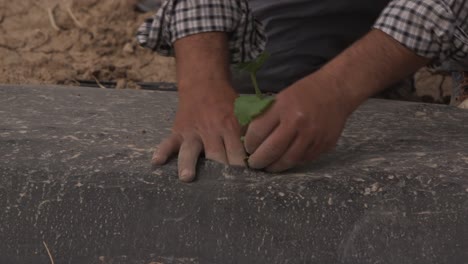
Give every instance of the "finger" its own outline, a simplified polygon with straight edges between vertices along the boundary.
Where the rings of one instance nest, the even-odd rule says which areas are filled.
[[[234,133],[228,133],[224,138],[224,143],[226,151],[227,160],[229,165],[238,166],[244,166],[245,164],[244,160],[246,156],[245,150],[239,135],[238,135]]]
[[[202,138],[203,142],[203,146],[206,158],[210,160],[225,164],[229,163],[228,162],[226,154],[226,150],[224,144],[223,138],[219,136],[216,136],[210,135]]]
[[[277,160],[267,167],[266,171],[275,173],[284,171],[290,169],[295,166],[301,163],[304,159],[304,157],[309,147],[313,146],[313,142],[308,144],[305,140],[301,140],[298,136],[293,144],[289,147],[287,151]]]
[[[247,153],[253,154],[262,143],[280,123],[278,116],[274,114],[270,113],[266,113],[253,121],[249,126],[246,133],[244,141],[244,145]]]
[[[165,164],[170,157],[174,154],[178,152],[180,145],[181,140],[179,136],[174,134],[171,134],[171,135],[160,143],[154,153],[153,152],[152,163],[155,165],[161,165]]]
[[[195,178],[196,172],[196,166],[199,156],[203,149],[203,145],[199,139],[195,137],[190,138],[185,138],[181,145],[178,157],[178,162],[179,180],[186,182],[191,182]]]
[[[251,168],[257,169],[261,169],[267,167],[275,161],[279,159],[294,141],[296,135],[296,131],[285,125],[281,125],[273,131],[268,137],[249,158],[248,163]]]

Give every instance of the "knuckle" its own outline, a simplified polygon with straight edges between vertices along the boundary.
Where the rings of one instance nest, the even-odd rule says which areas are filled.
[[[295,111],[290,117],[291,123],[292,121],[295,126],[301,127],[305,125],[307,120],[305,113],[301,111]]]
[[[225,120],[223,123],[221,128],[225,131],[240,131],[240,127],[237,122],[236,122],[232,120]]]

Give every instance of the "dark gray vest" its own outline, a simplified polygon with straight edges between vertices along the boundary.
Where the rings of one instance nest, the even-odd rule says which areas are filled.
[[[268,39],[267,51],[272,55],[264,67],[258,74],[260,88],[265,91],[277,92],[287,87],[299,79],[315,71],[371,29],[374,22],[390,0],[249,0],[250,5],[255,15],[264,25]],[[234,82],[237,88],[243,92],[251,92],[250,80],[243,75],[234,73]]]

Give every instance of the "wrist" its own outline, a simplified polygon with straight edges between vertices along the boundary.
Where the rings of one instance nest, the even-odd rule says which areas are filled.
[[[179,100],[185,102],[197,102],[200,106],[205,105],[210,105],[215,104],[219,102],[223,102],[227,100],[234,101],[237,96],[236,92],[233,88],[230,82],[226,80],[210,80],[204,79],[197,81],[182,81],[178,82],[178,92]]]
[[[321,80],[322,87],[326,87],[329,92],[338,103],[340,104],[347,116],[351,115],[360,105],[370,97],[372,92],[368,88],[370,87],[360,86],[355,84],[353,79],[349,79],[345,75],[340,73],[339,69],[335,69],[332,67],[322,69],[317,72],[317,78]]]
[[[320,70],[299,81],[300,84],[298,86],[299,90],[298,92],[300,96],[304,96],[304,98],[309,98],[320,97],[322,102],[327,104],[334,105],[347,117],[361,104],[364,99],[357,97],[349,92],[352,91],[347,88],[345,84],[337,76],[330,72]]]

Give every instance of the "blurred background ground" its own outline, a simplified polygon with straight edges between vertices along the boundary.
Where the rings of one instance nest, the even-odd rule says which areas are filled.
[[[0,83],[19,84],[72,84],[81,79],[92,80],[96,78],[103,81],[126,80],[130,87],[132,82],[139,81],[175,81],[175,76],[173,59],[159,56],[148,50],[138,47],[135,38],[135,33],[139,25],[150,14],[141,14],[134,12],[129,0],[75,0],[72,9],[78,21],[82,24],[84,28],[79,28],[73,21],[66,11],[65,5],[61,5],[54,9],[54,14],[59,31],[55,30],[50,23],[46,8],[57,4],[52,0],[30,0],[12,1],[0,0]]]
[[[137,88],[136,82],[175,82],[174,59],[160,56],[137,45],[135,35],[137,28],[149,14],[141,14],[134,11],[130,0],[28,0],[14,1],[0,0],[0,83],[17,84],[55,84],[76,85],[79,80],[95,80],[116,82],[120,88]],[[447,103],[451,88],[451,78],[434,74],[425,69],[415,75],[413,99],[428,102]],[[52,10],[59,30],[53,28],[47,12],[47,7],[52,7],[61,4]],[[72,10],[82,27],[80,28],[66,11],[66,2],[73,3]]]

